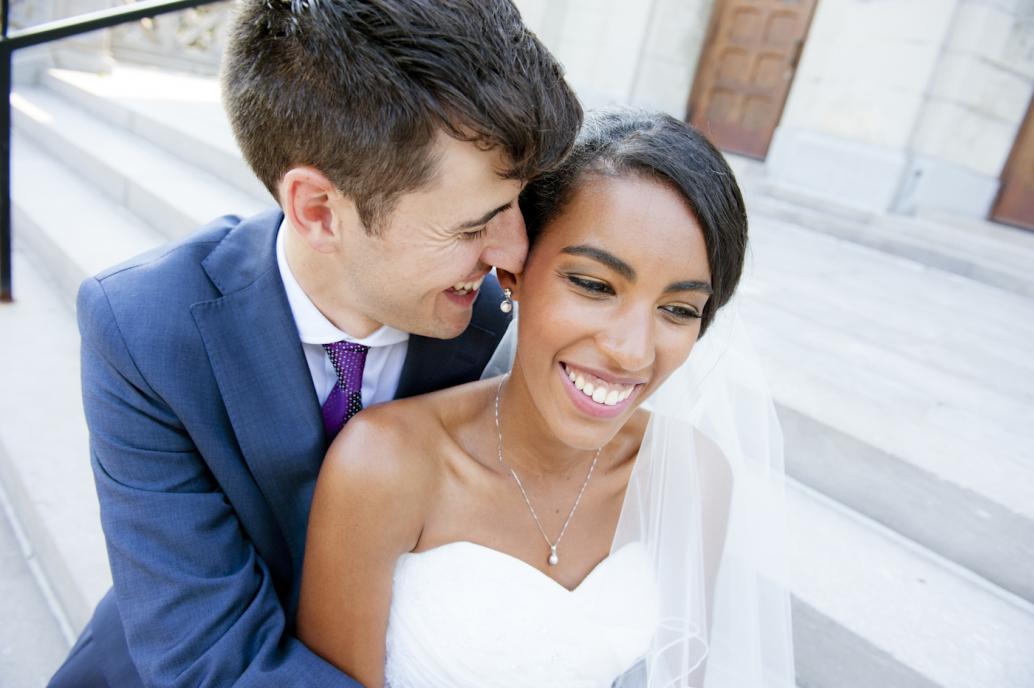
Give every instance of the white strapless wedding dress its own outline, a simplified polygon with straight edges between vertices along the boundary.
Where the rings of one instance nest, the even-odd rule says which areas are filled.
[[[454,542],[425,552],[402,555],[396,566],[387,637],[386,684],[391,688],[607,688],[646,652],[659,620],[655,579],[646,552],[638,543],[628,544],[606,558],[571,592],[525,562],[496,550],[469,542]]]

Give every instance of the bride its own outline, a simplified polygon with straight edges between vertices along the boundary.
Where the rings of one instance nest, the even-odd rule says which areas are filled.
[[[734,314],[725,312],[743,270],[748,226],[739,189],[725,160],[700,134],[670,116],[611,110],[590,116],[571,156],[558,170],[529,184],[520,198],[531,247],[523,274],[498,274],[507,297],[501,308],[521,305],[511,372],[495,378],[368,409],[352,419],[331,447],[317,484],[310,520],[298,620],[298,635],[314,651],[370,688],[689,686],[794,686],[789,617],[780,535],[781,441],[771,406]]]

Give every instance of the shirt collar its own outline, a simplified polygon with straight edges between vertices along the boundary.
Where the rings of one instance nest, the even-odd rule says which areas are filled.
[[[285,232],[290,230],[284,218],[278,231],[276,242],[276,253],[278,266],[291,311],[303,343],[322,345],[344,340],[364,345],[372,348],[387,346],[407,341],[409,334],[384,325],[363,339],[356,338],[341,330],[328,320],[311,301],[294,276],[287,262],[285,247]]]

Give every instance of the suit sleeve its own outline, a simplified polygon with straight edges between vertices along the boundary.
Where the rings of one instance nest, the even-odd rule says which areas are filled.
[[[251,686],[323,686],[360,688],[358,684],[315,655],[286,631],[286,618],[265,562],[258,556],[227,499],[175,414],[149,385],[134,362],[100,282],[91,278],[81,286],[77,305],[82,342],[82,378],[84,406],[90,433],[90,450],[116,596],[131,656],[146,686],[172,687]]]

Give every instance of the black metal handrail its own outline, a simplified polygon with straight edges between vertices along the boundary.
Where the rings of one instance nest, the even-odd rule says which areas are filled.
[[[13,301],[12,278],[11,182],[10,175],[11,141],[11,112],[10,101],[13,52],[18,49],[37,45],[133,21],[214,3],[220,0],[143,0],[134,4],[85,14],[75,17],[49,22],[8,34],[8,20],[9,0],[0,0],[0,92],[5,93],[0,108],[0,287],[0,303]]]

